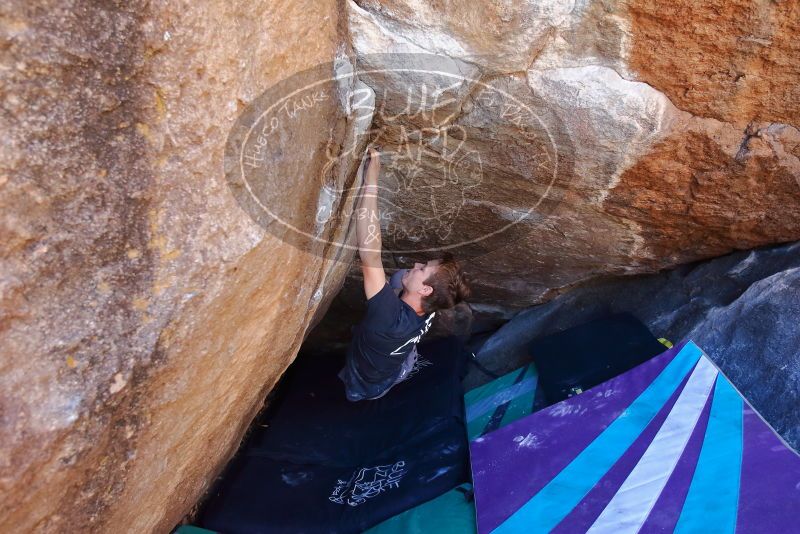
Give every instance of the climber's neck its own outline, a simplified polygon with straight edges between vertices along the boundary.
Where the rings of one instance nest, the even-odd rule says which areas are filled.
[[[422,307],[421,302],[421,296],[416,293],[411,293],[407,291],[403,290],[400,295],[400,299],[410,306],[416,312],[418,316],[426,315]]]

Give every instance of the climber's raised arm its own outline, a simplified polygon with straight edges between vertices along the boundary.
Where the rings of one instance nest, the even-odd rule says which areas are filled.
[[[415,264],[413,269],[406,269],[397,277],[395,286],[403,291],[398,295],[387,281],[381,260],[381,228],[378,207],[378,186],[380,170],[380,152],[371,148],[356,213],[356,228],[367,302],[362,321],[352,330],[353,336],[347,350],[345,364],[337,375],[343,381],[347,400],[351,402],[380,399],[397,384],[410,377],[417,364],[417,344],[430,328],[437,310],[451,308],[466,298],[469,293],[464,276],[452,254]]]
[[[380,167],[380,154],[375,148],[369,148],[370,157],[366,172],[364,183],[362,187],[359,207],[356,211],[357,223],[357,234],[366,298],[369,299],[380,291],[386,283],[386,278],[381,259],[381,229],[377,202]]]

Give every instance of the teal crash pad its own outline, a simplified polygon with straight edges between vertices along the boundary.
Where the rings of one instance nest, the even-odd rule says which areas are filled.
[[[530,414],[534,411],[534,404],[538,378],[535,366],[531,363],[498,378],[482,386],[468,392],[464,395],[466,415],[468,440],[472,440],[493,431]]]
[[[433,532],[440,534],[468,534],[476,532],[475,508],[472,496],[472,484],[465,483],[428,502],[406,511],[387,520],[366,531],[365,534],[427,534]]]

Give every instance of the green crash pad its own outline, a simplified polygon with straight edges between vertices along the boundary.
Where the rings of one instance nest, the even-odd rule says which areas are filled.
[[[468,392],[464,395],[468,437],[470,441],[504,426],[530,414],[534,411],[535,397],[538,377],[535,366],[531,363],[498,378],[482,386]]]
[[[476,532],[475,509],[472,497],[472,484],[465,483],[428,502],[406,511],[387,520],[366,531],[365,534],[426,534],[434,532],[438,534],[467,534]]]
[[[194,526],[190,525],[182,525],[175,530],[173,534],[218,534],[217,532]]]

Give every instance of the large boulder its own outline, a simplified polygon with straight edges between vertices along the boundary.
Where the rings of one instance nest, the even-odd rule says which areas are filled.
[[[3,144],[0,153],[0,352],[3,356],[0,372],[0,532],[167,532],[191,508],[231,455],[269,390],[294,357],[309,325],[325,311],[352,260],[352,251],[317,243],[304,248],[293,245],[285,227],[258,225],[232,192],[222,168],[226,137],[242,112],[273,84],[301,70],[348,59],[339,9],[335,1],[263,2],[218,0],[207,2],[155,2],[21,1],[3,2],[0,15]],[[322,191],[318,172],[331,160],[325,149],[331,139],[338,146],[356,134],[346,102],[334,93],[304,112],[303,132],[278,144],[284,155],[270,162],[281,177],[287,205],[299,218],[313,222]],[[342,160],[326,170],[336,184],[352,180],[356,167]],[[336,241],[347,226],[331,224],[316,230]],[[346,205],[353,195],[336,200]]]
[[[649,0],[597,2],[440,2],[425,5],[408,0],[348,1],[353,46],[362,65],[395,69],[416,67],[415,75],[390,76],[368,72],[360,78],[376,91],[376,132],[386,151],[385,246],[394,252],[388,260],[402,267],[445,246],[472,243],[455,249],[466,259],[474,284],[476,309],[512,311],[541,302],[598,275],[644,273],[752,247],[800,239],[800,67],[797,62],[800,9],[797,3],[712,2],[701,5],[683,0],[666,6]],[[436,110],[435,91],[447,103],[422,121],[420,109]],[[443,74],[421,79],[420,64]],[[428,52],[445,60],[412,60]],[[391,59],[375,59],[378,52],[391,52]],[[476,244],[475,237],[491,237]]]

